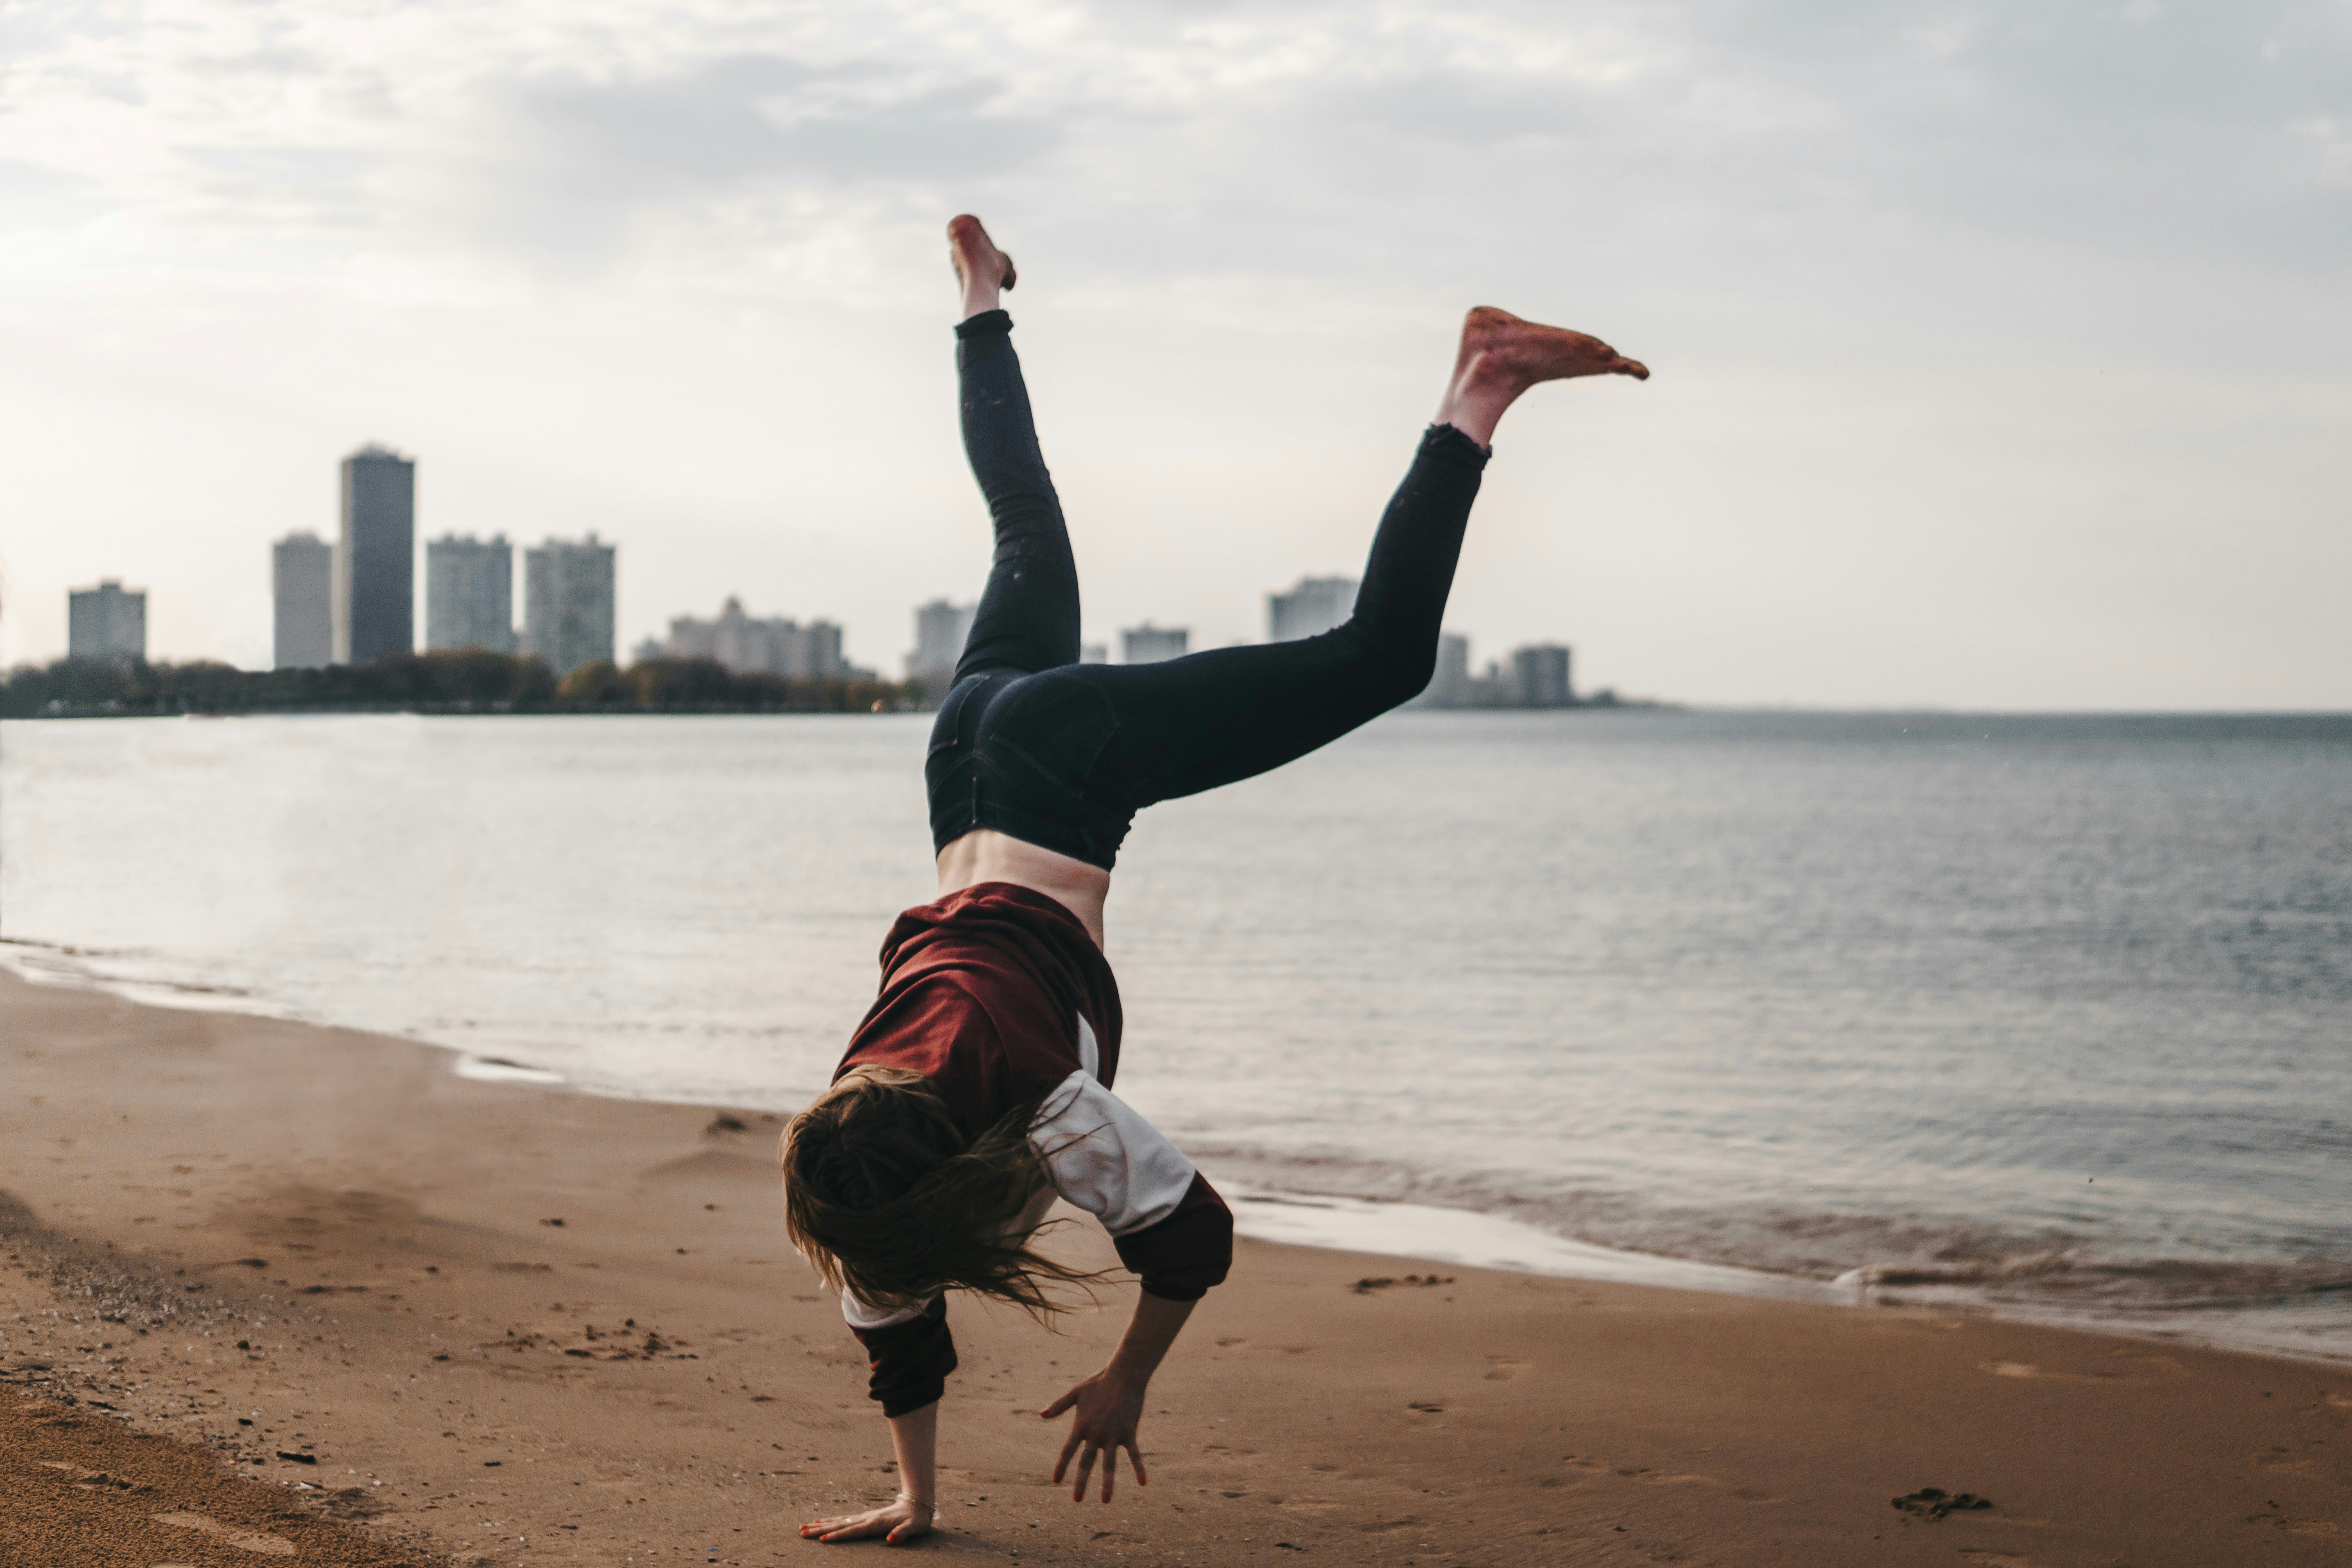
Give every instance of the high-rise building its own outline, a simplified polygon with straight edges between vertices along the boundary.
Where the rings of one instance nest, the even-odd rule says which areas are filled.
[[[908,656],[908,679],[923,687],[925,700],[934,705],[944,699],[971,631],[977,605],[957,605],[942,598],[919,607],[915,613],[916,647]]]
[[[583,664],[614,658],[615,648],[615,547],[599,542],[593,532],[578,542],[551,538],[525,551],[525,612],[520,652],[544,660],[559,678]]]
[[[1078,663],[1089,664],[1103,664],[1108,663],[1108,646],[1104,643],[1083,643],[1080,648]]]
[[[1524,707],[1560,707],[1571,706],[1574,700],[1570,679],[1570,650],[1564,646],[1549,643],[1525,645],[1512,652],[1508,699],[1510,706]]]
[[[120,579],[105,579],[93,588],[68,591],[68,658],[116,663],[143,660],[146,653],[146,591],[123,590]]]
[[[426,646],[430,651],[477,648],[505,653],[516,652],[512,584],[513,549],[502,533],[486,541],[449,535],[426,545]]]
[[[362,665],[385,654],[412,652],[415,645],[415,462],[373,442],[346,457],[341,465],[340,538],[333,556],[332,663]]]
[[[333,548],[310,531],[300,531],[278,541],[272,546],[273,666],[278,669],[322,667],[333,662],[334,592]]]
[[[1352,615],[1360,584],[1355,579],[1305,577],[1287,593],[1276,593],[1267,595],[1268,638],[1273,643],[1306,639],[1337,628]]]
[[[1154,628],[1148,622],[1140,626],[1122,630],[1122,663],[1133,664],[1159,662],[1182,656],[1188,652],[1189,628]]]
[[[796,678],[833,678],[842,676],[847,669],[842,655],[842,628],[828,621],[814,621],[803,625],[786,618],[760,618],[748,615],[738,598],[730,596],[714,620],[686,616],[672,619],[669,636],[656,656],[715,659],[736,674],[764,673]]]

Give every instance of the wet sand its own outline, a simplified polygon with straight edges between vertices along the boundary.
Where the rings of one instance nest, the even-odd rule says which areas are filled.
[[[887,1438],[835,1308],[782,1239],[769,1120],[456,1079],[443,1053],[400,1040],[230,1015],[160,1009],[0,977],[0,1563],[768,1563],[887,1550],[801,1542],[796,1522],[892,1490]],[[1059,1437],[1032,1412],[1101,1362],[1124,1319],[1124,1291],[1052,1336],[1011,1314],[955,1306],[964,1362],[944,1411],[941,1532],[922,1547],[937,1558],[1067,1563],[1636,1563],[2042,1565],[2319,1564],[2352,1562],[2352,1373],[2259,1357],[1926,1312],[1857,1310],[1449,1269],[1384,1259],[1244,1242],[1232,1282],[1210,1295],[1156,1384],[1144,1435],[1152,1484],[1078,1507],[1046,1480]],[[1937,1520],[1890,1503],[1927,1487],[1992,1500]],[[1108,1261],[1099,1234],[1071,1228],[1074,1250]]]

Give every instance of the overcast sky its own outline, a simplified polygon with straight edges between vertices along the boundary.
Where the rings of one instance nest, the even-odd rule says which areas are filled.
[[[298,528],[332,536],[339,457],[372,439],[417,457],[420,533],[598,534],[618,542],[624,643],[735,592],[755,612],[840,620],[854,659],[898,671],[919,600],[977,591],[987,528],[955,440],[944,218],[980,212],[1024,272],[1009,304],[1077,544],[1092,640],[1144,619],[1193,627],[1195,647],[1264,635],[1263,595],[1304,573],[1352,572],[1439,391],[1461,309],[1483,302],[1593,330],[1654,366],[1655,379],[1542,388],[1504,423],[1448,620],[1486,657],[1538,638],[1574,643],[1580,681],[1695,700],[2013,707],[2352,707],[2352,8],[2346,5],[1716,0],[1675,4],[870,3],[401,0],[33,0],[0,11],[0,660],[61,653],[66,589],[111,575],[149,590],[151,655],[268,663],[268,542]]]

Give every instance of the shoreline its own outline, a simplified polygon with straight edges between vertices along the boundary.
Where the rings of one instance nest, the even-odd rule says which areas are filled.
[[[1283,1244],[1550,1278],[1639,1284],[1871,1310],[1930,1311],[1985,1315],[1998,1321],[2065,1329],[2142,1343],[2192,1345],[2333,1367],[2352,1366],[2352,1346],[2316,1347],[2296,1342],[2285,1298],[2253,1307],[2251,1323],[2231,1307],[2074,1309],[2001,1298],[1963,1284],[1877,1283],[1868,1267],[1829,1278],[1583,1241],[1488,1209],[1429,1204],[1232,1176],[1212,1158],[1204,1167],[1234,1201],[1238,1233]],[[287,1010],[270,1013],[267,998],[173,981],[102,977],[61,966],[46,971],[31,957],[43,951],[76,958],[80,951],[21,938],[0,939],[0,974],[30,984],[89,989],[143,1006],[254,1017],[309,1028],[349,1030]],[[625,1103],[717,1110],[719,1103],[578,1082],[551,1069],[425,1039],[396,1036],[418,1049],[446,1055],[452,1075],[482,1082],[514,1084]],[[767,1107],[728,1103],[723,1109],[776,1114]],[[1319,1211],[1330,1222],[1319,1227],[1300,1219]]]
[[[780,1233],[771,1148],[780,1119],[458,1078],[438,1047],[222,1011],[163,1009],[0,977],[0,1025],[14,1092],[0,1103],[2,1372],[17,1397],[67,1395],[111,1421],[205,1447],[253,1484],[377,1543],[420,1542],[460,1563],[810,1561],[798,1519],[891,1489],[886,1431],[864,1398],[858,1350]],[[2352,1531],[2352,1374],[2325,1366],[1932,1312],[1886,1312],[1454,1267],[1401,1272],[1398,1259],[1246,1240],[1152,1389],[1143,1434],[1153,1484],[1080,1509],[1046,1479],[1059,1438],[1033,1412],[1103,1357],[1122,1325],[1121,1289],[1054,1333],[960,1301],[953,1311],[963,1357],[943,1418],[943,1552],[958,1558],[1113,1563],[1279,1562],[1306,1550],[1341,1563],[1949,1564],[1956,1551],[2010,1564],[2332,1563]],[[1926,1486],[1991,1498],[1994,1507],[1932,1520],[1888,1504]],[[103,1511],[45,1469],[20,1484],[52,1488],[52,1531]],[[1063,1244],[1089,1264],[1110,1257],[1099,1235],[1073,1226]],[[192,1535],[173,1562],[251,1561]],[[53,1545],[47,1560],[109,1563]]]

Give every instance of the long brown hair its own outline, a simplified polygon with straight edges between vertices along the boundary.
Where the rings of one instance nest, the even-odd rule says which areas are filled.
[[[948,1106],[924,1076],[902,1068],[855,1068],[788,1124],[781,1148],[788,1236],[832,1289],[848,1291],[872,1308],[918,1309],[944,1289],[965,1289],[1012,1302],[1043,1321],[1066,1308],[1046,1292],[1050,1285],[1088,1286],[1097,1276],[1040,1256],[1016,1223],[1051,1179],[1026,1134],[1036,1107],[1019,1106],[975,1139],[967,1135]]]

